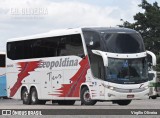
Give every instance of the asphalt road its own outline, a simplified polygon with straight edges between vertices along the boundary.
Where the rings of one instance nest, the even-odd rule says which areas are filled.
[[[153,99],[139,100],[134,100],[127,106],[120,106],[116,104],[112,104],[112,102],[98,102],[96,105],[92,106],[88,106],[80,105],[82,104],[78,101],[72,106],[64,106],[56,104],[57,103],[53,104],[49,101],[45,104],[47,105],[23,105],[21,100],[7,99],[0,99],[0,109],[16,109],[23,110],[27,109],[34,110],[32,109],[41,111],[41,109],[46,109],[59,110],[63,109],[68,110],[72,110],[72,114],[74,114],[75,115],[66,115],[65,118],[69,118],[76,117],[80,118],[85,117],[97,118],[98,117],[104,118],[108,117],[117,118],[115,117],[121,118],[126,117],[133,118],[137,117],[142,118],[160,118],[160,115],[143,115],[139,116],[130,114],[130,116],[116,115],[96,115],[96,112],[99,113],[98,110],[107,110],[114,109],[111,111],[115,110],[119,110],[119,112],[124,112],[124,110],[137,111],[144,111],[141,109],[148,109],[151,111],[153,111],[155,109],[160,109],[160,98],[154,100]],[[78,113],[83,112],[82,114],[86,111],[93,110],[94,113],[89,115],[77,115],[76,113],[78,112],[75,110],[79,110]],[[64,114],[63,116],[61,113],[57,115],[54,115],[54,117],[59,117],[64,118]],[[7,118],[11,116],[8,116],[0,116],[0,118],[3,117]],[[29,117],[34,118],[38,117],[37,116],[29,116]],[[12,116],[16,118],[20,117],[22,116]],[[52,117],[53,118],[53,116],[49,115],[51,116],[46,116],[48,118]],[[41,117],[45,117],[43,116],[41,116]],[[59,112],[58,110],[57,112]]]

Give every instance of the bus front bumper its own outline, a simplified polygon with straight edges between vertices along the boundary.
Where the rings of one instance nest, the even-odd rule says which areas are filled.
[[[134,92],[130,91],[130,92],[121,91],[109,90],[109,88],[105,94],[105,99],[108,100],[118,100],[133,99],[148,99],[149,97],[149,88],[146,89],[140,92]]]

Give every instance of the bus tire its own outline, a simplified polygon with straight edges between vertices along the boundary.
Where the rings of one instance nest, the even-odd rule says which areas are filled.
[[[56,102],[60,105],[74,105],[75,104],[75,100],[60,100]]]
[[[87,87],[83,87],[85,88],[82,88],[80,97],[82,106],[83,104],[86,105],[95,105],[97,101],[95,100],[91,100],[90,96],[91,96],[88,88]]]
[[[27,88],[24,88],[22,91],[22,95],[21,93],[23,104],[29,105],[31,101],[30,99],[30,95],[27,90]]]
[[[36,88],[32,88],[31,91],[31,104],[33,105],[40,104],[40,100],[39,102],[37,91]]]
[[[150,96],[150,98],[155,99],[157,98],[156,94],[155,96]]]
[[[130,104],[132,100],[118,100],[114,101],[114,102],[121,106],[125,106]]]

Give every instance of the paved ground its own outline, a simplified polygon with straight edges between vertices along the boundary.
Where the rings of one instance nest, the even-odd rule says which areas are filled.
[[[23,105],[21,100],[7,99],[0,99],[0,109],[63,109],[61,108],[66,109],[160,109],[160,98],[154,100],[153,99],[139,100],[134,100],[127,106],[120,106],[116,104],[112,104],[112,102],[97,102],[96,105],[92,106],[81,106],[80,102],[78,101],[74,104],[76,105],[70,106],[61,106],[55,103],[56,104],[52,104],[50,101],[45,104],[47,105]]]
[[[133,100],[130,105],[126,106],[120,106],[116,104],[112,104],[111,102],[98,102],[96,105],[92,106],[81,106],[80,102],[78,101],[72,106],[61,106],[56,104],[52,104],[50,101],[45,104],[47,105],[23,105],[21,100],[5,99],[0,99],[0,109],[21,109],[19,110],[26,109],[38,109],[36,110],[45,109],[57,109],[59,110],[64,109],[68,110],[69,109],[74,109],[72,112],[75,113],[75,115],[71,115],[65,116],[65,118],[71,118],[77,116],[75,117],[81,118],[85,116],[80,115],[76,115],[76,110],[75,109],[79,109],[84,112],[83,110],[88,109],[88,110],[93,109],[94,113],[95,114],[96,114],[96,110],[116,109],[120,110],[121,113],[123,108],[124,110],[129,109],[133,109],[131,110],[138,109],[160,109],[160,98],[159,98],[155,100],[151,99],[141,100]],[[84,117],[88,117],[95,118],[99,117],[103,118],[108,117],[116,118],[116,117],[120,118],[127,117],[131,118],[135,118],[135,116],[136,115],[126,116],[122,116],[110,115],[112,116],[106,115],[108,116],[102,115],[104,116],[98,115],[99,116],[91,115],[93,116],[88,115]],[[148,116],[136,116],[136,117],[143,118],[147,117],[150,118],[160,118],[160,116],[156,115]],[[60,117],[64,118],[64,116],[65,115],[61,116],[57,115],[55,116],[54,117]],[[20,116],[11,116],[17,118],[22,117]],[[28,117],[35,118],[36,118],[36,116],[30,116]],[[49,118],[54,116],[47,116]],[[5,118],[8,118],[8,116],[5,116]],[[2,117],[1,115],[0,117]],[[42,117],[44,117],[43,115]]]

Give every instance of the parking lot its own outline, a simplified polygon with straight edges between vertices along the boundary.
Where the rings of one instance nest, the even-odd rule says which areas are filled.
[[[85,117],[90,117],[90,115],[94,116],[97,115],[100,117],[100,113],[99,111],[102,110],[100,111],[106,110],[106,111],[110,109],[112,110],[110,115],[113,115],[120,117],[126,112],[123,111],[130,109],[128,110],[138,111],[141,113],[140,111],[143,109],[150,109],[150,111],[153,111],[155,109],[160,109],[160,98],[157,99],[153,100],[154,99],[138,100],[134,100],[127,106],[120,106],[116,104],[112,104],[112,102],[97,102],[97,104],[93,106],[87,106],[81,105],[81,102],[79,101],[76,102],[75,105],[70,106],[66,106],[55,104],[57,103],[53,104],[51,103],[53,102],[49,101],[45,104],[47,105],[23,105],[21,100],[7,99],[0,99],[0,109],[14,109],[23,110],[27,109],[34,110],[43,110],[43,109],[47,110],[49,109],[54,110],[72,110],[68,115],[71,113],[71,115],[78,115],[75,117],[82,117],[83,113],[86,113],[83,111],[89,112],[93,110],[94,112],[93,114],[90,114]],[[151,117],[155,118],[156,117],[160,117],[157,115],[147,115],[148,118]],[[64,114],[60,111],[59,113],[56,113],[56,115],[62,115],[62,116],[59,117],[63,117]],[[118,112],[117,111],[118,110],[120,115],[122,111],[122,115],[121,116],[113,114]],[[132,117],[134,118],[135,114],[137,116],[135,113],[133,116],[132,112],[129,117],[132,118]],[[140,115],[142,115],[138,117],[142,118],[143,117],[142,114],[138,114]],[[101,116],[101,117],[105,117],[104,116],[103,111],[102,114],[103,116]],[[79,110],[78,112],[76,111]],[[47,116],[50,117],[52,116]],[[113,110],[117,110],[115,111]],[[32,115],[31,117],[33,117]],[[36,117],[35,115],[34,117]],[[57,117],[59,116],[55,116]],[[113,117],[115,116],[111,116]],[[106,118],[106,115],[105,116]]]
[[[134,100],[127,106],[120,106],[116,104],[112,104],[112,102],[97,102],[96,105],[92,106],[85,106],[81,105],[81,102],[79,101],[76,102],[75,105],[71,106],[67,106],[59,105],[55,103],[56,104],[52,104],[52,102],[50,101],[47,102],[46,105],[23,105],[21,100],[9,99],[0,99],[0,109],[160,109],[160,98],[158,98],[154,100],[153,99],[139,100]]]

